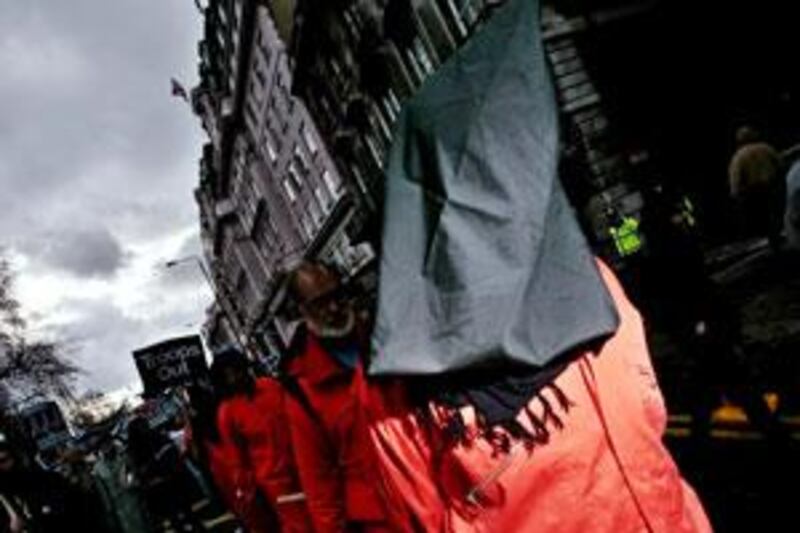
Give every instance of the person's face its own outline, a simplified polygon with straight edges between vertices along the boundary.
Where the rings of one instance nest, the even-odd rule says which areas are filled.
[[[327,270],[320,268],[301,279],[299,294],[301,313],[309,328],[316,334],[323,337],[342,337],[348,335],[353,329],[355,315],[351,303],[349,296],[342,286],[337,276]]]

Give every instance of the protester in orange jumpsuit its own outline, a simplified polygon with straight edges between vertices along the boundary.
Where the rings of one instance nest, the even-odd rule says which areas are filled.
[[[218,413],[218,423],[224,454],[228,458],[238,514],[246,515],[248,507],[257,503],[258,498],[264,498],[279,520],[281,531],[295,533],[313,531],[302,491],[297,476],[285,410],[285,398],[283,389],[276,380],[266,377],[255,379],[250,372],[245,358],[238,350],[231,348],[217,355],[211,369],[216,388],[222,392],[222,401]]]
[[[236,470],[238,452],[223,443],[217,424],[217,417],[219,402],[215,394],[201,387],[193,387],[188,390],[190,403],[190,422],[184,434],[185,447],[196,462],[206,468],[211,477],[219,497],[229,511],[239,511],[237,516],[250,533],[266,533],[277,529],[276,520],[268,507],[257,500],[253,500],[251,505],[243,506],[237,501]]]
[[[341,285],[339,276],[332,270],[319,264],[304,264],[293,272],[290,285],[303,317],[303,326],[296,337],[288,359],[284,361],[287,396],[287,410],[296,460],[316,533],[355,531],[376,533],[389,530],[389,514],[378,478],[376,458],[357,400],[353,380],[367,351],[365,336],[348,297]]]
[[[630,532],[691,533],[711,531],[701,504],[686,483],[662,442],[667,416],[649,357],[639,314],[627,299],[613,273],[594,259],[562,188],[559,174],[560,118],[543,37],[540,3],[536,0],[508,0],[496,8],[487,22],[404,103],[386,160],[377,307],[367,374],[359,391],[378,456],[384,489],[394,509],[405,511],[404,529],[437,532],[625,533]]]
[[[490,427],[476,418],[476,409],[468,402],[450,405],[424,398],[437,398],[434,390],[413,389],[415,380],[401,378],[371,382],[361,379],[361,397],[370,418],[371,434],[378,451],[387,494],[392,495],[395,507],[406,512],[405,527],[434,532],[533,532],[541,533],[634,532],[694,533],[712,531],[698,498],[684,480],[661,440],[666,427],[666,411],[648,353],[640,316],[609,269],[599,266],[621,317],[619,328],[610,339],[579,349],[553,381],[523,404],[513,424]]]

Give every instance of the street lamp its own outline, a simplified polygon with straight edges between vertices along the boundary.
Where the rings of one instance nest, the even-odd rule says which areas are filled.
[[[230,302],[226,302],[226,298],[220,298],[217,292],[217,286],[212,280],[210,273],[204,261],[197,254],[193,254],[188,256],[168,261],[163,265],[167,268],[171,268],[188,263],[195,263],[200,270],[211,291],[215,301],[219,303],[223,311],[223,315],[227,322],[235,342],[243,353],[250,354],[245,342],[240,338],[241,332],[238,326],[239,321],[234,318],[229,306]]]
[[[167,261],[164,266],[167,268],[172,268],[179,265],[194,261],[198,266],[211,290],[216,298],[216,289],[207,268],[205,264],[199,256],[193,254],[185,257]]]

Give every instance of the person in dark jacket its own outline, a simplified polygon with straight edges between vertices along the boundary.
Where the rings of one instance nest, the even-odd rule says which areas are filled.
[[[202,526],[194,515],[191,506],[191,492],[186,485],[187,476],[177,447],[169,438],[150,427],[146,419],[136,416],[128,424],[128,448],[132,461],[135,479],[142,488],[150,511],[158,522],[169,521],[171,525],[179,531],[195,531],[202,530]]]
[[[295,338],[290,357],[284,361],[285,383],[287,390],[287,411],[297,465],[315,529],[319,533],[350,531],[388,531],[387,514],[388,510],[378,483],[376,458],[356,396],[354,376],[362,371],[362,358],[366,356],[367,343],[348,292],[335,271],[321,264],[304,263],[290,275],[290,288],[303,318],[303,325]]]
[[[92,514],[92,510],[87,508],[81,494],[59,475],[28,466],[21,460],[22,450],[18,449],[6,433],[0,429],[0,533],[44,533],[68,531],[97,531]]]
[[[695,369],[692,377],[694,392],[692,404],[692,435],[700,443],[710,435],[712,411],[718,406],[721,394],[742,406],[752,424],[771,437],[786,437],[786,433],[776,416],[771,413],[758,387],[754,385],[742,344],[740,318],[737,311],[706,271],[700,239],[694,222],[688,224],[681,212],[685,199],[678,191],[661,184],[655,184],[646,191],[643,228],[648,239],[648,247],[643,270],[643,297],[640,303],[644,314],[673,338],[683,353],[692,359]]]
[[[782,211],[785,186],[783,179],[783,162],[779,153],[769,144],[763,141],[759,132],[748,126],[743,126],[736,131],[737,149],[732,158],[728,168],[730,194],[740,211],[748,233],[768,237],[772,246],[777,249],[780,245],[782,224]]]

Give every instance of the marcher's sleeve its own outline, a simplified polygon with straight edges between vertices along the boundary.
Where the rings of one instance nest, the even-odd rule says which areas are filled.
[[[346,514],[343,481],[340,474],[336,451],[320,422],[313,418],[299,400],[287,393],[286,398],[286,410],[292,441],[292,445],[302,487],[307,499],[307,505],[316,533],[340,533],[346,531]]]

